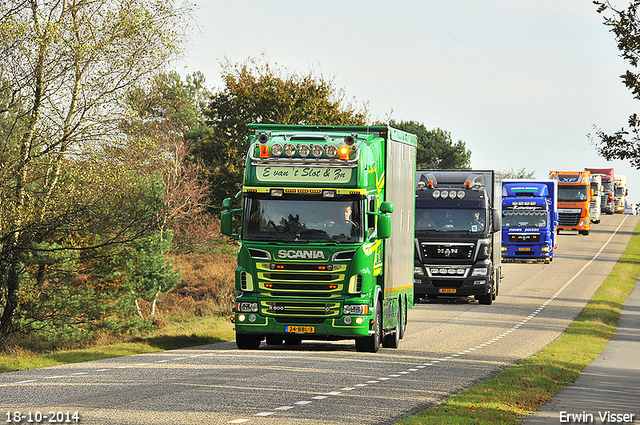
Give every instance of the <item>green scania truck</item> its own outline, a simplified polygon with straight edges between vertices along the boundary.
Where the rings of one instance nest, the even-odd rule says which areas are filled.
[[[251,124],[248,128],[248,151],[242,191],[234,198],[240,205],[234,207],[232,198],[225,199],[221,216],[221,232],[240,241],[235,275],[236,289],[234,316],[237,346],[242,349],[257,349],[264,339],[268,345],[298,345],[303,340],[333,340],[354,339],[357,351],[378,352],[379,346],[397,348],[406,328],[407,309],[413,307],[413,262],[416,136],[387,126],[314,126]]]

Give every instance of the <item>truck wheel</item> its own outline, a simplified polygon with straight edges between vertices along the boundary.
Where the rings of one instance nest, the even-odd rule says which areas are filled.
[[[401,337],[402,329],[404,320],[403,319],[403,314],[402,305],[399,305],[397,316],[397,321],[395,329],[390,333],[384,336],[382,343],[382,346],[386,348],[399,348],[399,341]]]
[[[355,343],[357,351],[362,352],[370,352],[374,353],[378,351],[381,342],[382,326],[382,315],[380,302],[378,301],[376,305],[375,316],[375,321],[373,325],[374,332],[371,336],[356,339]]]
[[[582,235],[588,236],[589,235],[589,231],[588,230],[586,231],[580,231],[578,232]]]
[[[283,337],[280,335],[273,334],[269,334],[267,335],[266,336],[266,344],[269,345],[282,345],[283,341]]]
[[[236,344],[239,349],[258,349],[260,345],[263,338],[261,335],[247,334],[236,334]]]
[[[495,282],[494,283],[492,289],[490,293],[485,295],[477,295],[476,298],[478,300],[479,304],[486,305],[491,305],[493,301],[495,298],[496,291]]]
[[[399,338],[403,339],[405,334],[408,320],[407,311],[408,310],[406,297],[405,297],[402,307],[402,325],[400,329]]]

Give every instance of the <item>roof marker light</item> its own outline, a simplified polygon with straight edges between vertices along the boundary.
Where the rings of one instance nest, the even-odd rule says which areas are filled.
[[[341,146],[339,150],[339,158],[342,160],[348,160],[349,158],[349,148],[345,146]]]

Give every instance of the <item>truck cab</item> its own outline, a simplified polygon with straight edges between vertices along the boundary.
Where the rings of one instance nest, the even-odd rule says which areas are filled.
[[[557,231],[564,230],[575,230],[582,235],[588,235],[590,231],[590,210],[589,205],[591,197],[590,178],[590,171],[550,171],[549,178],[558,181],[558,209],[559,223]]]
[[[557,182],[553,180],[503,180],[502,197],[503,216],[502,225],[502,262],[539,262],[550,263],[553,259],[556,246],[556,231],[558,223],[557,202]]]
[[[416,298],[459,297],[473,296],[482,304],[491,304],[496,297],[501,276],[500,246],[501,212],[499,177],[492,171],[423,170],[417,172],[416,205],[414,289]]]

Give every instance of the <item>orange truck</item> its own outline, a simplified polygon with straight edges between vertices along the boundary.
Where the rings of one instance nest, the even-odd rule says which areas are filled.
[[[564,230],[576,230],[583,235],[588,235],[590,230],[590,212],[589,208],[590,200],[593,195],[590,188],[590,171],[549,171],[549,178],[558,181],[558,200],[557,205],[559,220],[557,231]]]

